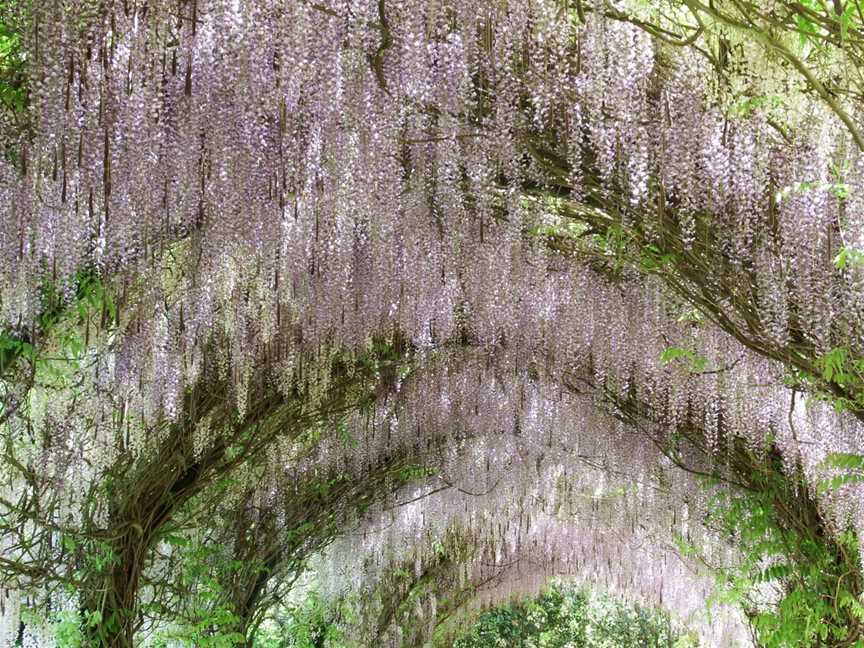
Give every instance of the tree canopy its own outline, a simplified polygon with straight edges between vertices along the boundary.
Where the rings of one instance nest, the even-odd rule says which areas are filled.
[[[552,578],[610,593],[651,620],[655,643],[695,633],[704,646],[864,647],[864,577],[861,548],[864,441],[864,7],[855,0],[658,0],[7,0],[0,10],[0,646],[67,648],[329,646],[472,646],[471,624],[495,614],[528,615],[565,590],[546,589]]]

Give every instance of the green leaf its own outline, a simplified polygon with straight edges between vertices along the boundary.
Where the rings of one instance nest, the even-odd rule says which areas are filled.
[[[696,373],[700,373],[706,370],[707,366],[707,359],[702,356],[693,356],[691,363],[691,370]]]
[[[685,349],[677,347],[668,347],[661,352],[660,360],[662,363],[667,364],[678,358],[690,358],[693,354],[689,351]]]
[[[851,453],[831,453],[823,460],[822,465],[824,466],[843,469],[855,469],[864,470],[864,455],[860,455]]]
[[[832,349],[818,360],[822,370],[822,376],[824,380],[831,382],[847,382],[848,376],[844,370],[849,357],[849,351],[844,347],[837,347]]]
[[[853,248],[844,247],[839,250],[833,261],[834,265],[837,269],[844,269],[848,267],[859,267],[864,266],[864,251]]]
[[[841,45],[845,43],[848,37],[849,30],[852,20],[853,13],[856,3],[848,0],[843,12],[839,17],[840,29],[840,37]]]

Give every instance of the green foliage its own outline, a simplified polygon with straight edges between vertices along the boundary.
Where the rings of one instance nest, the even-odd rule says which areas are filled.
[[[812,394],[811,398],[829,403],[839,412],[864,410],[864,359],[854,357],[846,347],[835,347],[815,359],[812,370],[808,371],[791,369],[786,382],[790,386],[807,388]],[[838,387],[841,394],[849,394],[852,398],[837,394],[834,386]]]
[[[402,467],[397,470],[396,477],[399,482],[407,484],[413,482],[435,475],[438,472],[430,466],[412,465]]]
[[[592,236],[592,243],[595,249],[603,256],[611,260],[613,265],[613,271],[619,272],[626,266],[629,252],[634,240],[634,236],[632,232],[622,227],[613,224],[608,226],[604,233],[597,233]]]
[[[844,269],[848,267],[859,267],[864,266],[864,251],[854,248],[842,247],[834,260],[834,264],[837,269]]]
[[[690,373],[702,373],[708,371],[708,359],[689,350],[678,347],[667,347],[661,354],[660,359],[663,364],[669,364],[676,360],[684,360]]]
[[[5,158],[11,163],[18,166],[19,156],[16,140],[19,136],[27,131],[29,119],[28,112],[29,85],[27,73],[27,55],[22,43],[21,26],[12,21],[11,16],[17,5],[17,0],[4,0],[0,5],[0,147]]]
[[[817,363],[822,372],[822,378],[828,382],[834,382],[841,386],[846,384],[855,379],[854,373],[848,371],[849,359],[849,350],[843,347],[839,347],[832,349],[821,357]],[[860,370],[863,364],[859,361],[856,365],[855,369]]]
[[[782,96],[774,94],[770,95],[762,95],[750,97],[745,97],[734,103],[730,107],[728,111],[731,117],[740,118],[744,119],[749,117],[755,113],[772,110],[781,109],[784,104]]]
[[[224,583],[229,582],[221,572],[231,572],[244,567],[237,561],[232,560],[226,546],[202,542],[195,538],[168,532],[160,539],[173,548],[179,557],[178,587],[190,593],[184,602],[185,608],[180,616],[176,617],[172,626],[160,632],[154,640],[155,648],[178,645],[199,648],[231,648],[245,644],[246,638],[242,633],[237,631],[239,619],[231,608]],[[161,611],[157,603],[155,606],[143,606],[143,613],[157,613]]]
[[[21,621],[26,625],[42,626],[50,629],[56,644],[56,648],[87,648],[85,637],[85,631],[94,631],[102,622],[102,617],[98,610],[86,613],[78,611],[65,610],[50,612],[46,618],[43,613],[32,608],[26,608],[22,610]]]
[[[666,614],[623,601],[612,596],[560,583],[555,583],[535,599],[515,602],[500,606],[482,614],[473,627],[453,644],[453,648],[606,648],[618,648],[624,646],[674,646],[681,648],[699,645],[695,638],[673,625]]]
[[[306,593],[299,602],[295,602],[286,606],[272,623],[263,625],[256,636],[253,644],[254,648],[325,648],[342,648],[346,645],[343,642],[344,637],[336,622],[342,614],[341,610],[323,599],[317,591],[313,590]]]
[[[54,635],[56,639],[58,648],[80,648],[83,643],[83,635],[81,630],[82,622],[81,616],[73,612],[62,612],[57,614],[57,619],[54,625]],[[98,623],[98,617],[92,617]]]
[[[100,539],[86,536],[77,537],[67,533],[60,536],[60,544],[65,552],[76,556],[76,561],[81,567],[73,574],[77,580],[84,580],[90,574],[101,575],[118,563],[119,559],[110,543]]]
[[[73,295],[71,300],[64,298],[64,287],[56,282],[47,282],[42,286],[40,298],[41,308],[35,323],[36,331],[0,331],[0,375],[10,370],[22,359],[34,365],[37,379],[61,387],[74,380],[93,336],[102,324],[109,326],[114,323],[117,315],[117,308],[110,292],[98,276],[88,271],[79,271],[72,281]],[[34,340],[33,333],[38,334]]]
[[[26,107],[27,95],[27,90],[24,78],[26,67],[26,56],[22,49],[20,35],[14,26],[6,22],[0,21],[0,103],[3,109],[18,114],[23,113]]]
[[[657,272],[672,268],[677,260],[677,256],[675,254],[661,250],[657,245],[651,244],[643,245],[638,261],[641,268],[646,271]]]
[[[857,596],[860,582],[857,564],[858,542],[855,533],[847,532],[835,538],[826,537],[825,530],[815,527],[802,512],[794,525],[779,509],[795,505],[789,498],[790,486],[782,475],[766,474],[760,480],[760,488],[744,492],[716,491],[712,497],[712,512],[707,522],[734,540],[742,558],[738,566],[716,570],[719,591],[712,601],[741,605],[746,611],[761,646],[765,648],[793,648],[820,645],[827,641],[846,641],[851,628],[863,621],[862,608]],[[766,605],[762,594],[766,585],[773,585],[781,595],[775,605]]]
[[[841,453],[831,453],[823,463],[823,467],[836,469],[842,472],[820,483],[819,488],[820,493],[822,493],[840,488],[845,485],[861,483],[864,482],[864,456],[855,454]]]

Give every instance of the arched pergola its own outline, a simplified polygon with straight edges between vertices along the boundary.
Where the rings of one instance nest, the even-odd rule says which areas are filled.
[[[769,10],[739,2],[559,2],[555,1],[13,0],[0,13],[0,645],[129,648],[140,645],[254,645],[259,624],[304,574],[318,578],[331,598],[363,591],[370,615],[350,631],[360,645],[423,645],[442,616],[532,590],[550,576],[575,576],[666,607],[716,645],[749,640],[763,646],[855,646],[864,632],[859,538],[864,441],[864,214],[857,63],[864,18],[854,3],[775,3]],[[738,608],[701,622],[696,608],[723,592]],[[426,623],[405,628],[418,583],[454,608],[418,594],[414,606]],[[392,580],[414,561],[406,583]]]

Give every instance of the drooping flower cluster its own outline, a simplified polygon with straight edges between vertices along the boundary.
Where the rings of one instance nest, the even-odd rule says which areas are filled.
[[[392,438],[424,441],[443,433],[453,436],[437,462],[428,454],[425,460],[440,471],[428,483],[403,489],[384,509],[338,539],[314,568],[319,585],[328,597],[355,595],[363,606],[354,617],[359,627],[350,627],[349,636],[362,636],[361,643],[403,646],[400,628],[421,628],[426,641],[441,621],[477,606],[495,604],[512,596],[536,593],[552,576],[565,576],[616,590],[651,605],[662,605],[702,632],[709,645],[729,645],[732,640],[746,642],[746,633],[734,611],[724,609],[708,623],[703,602],[714,586],[697,562],[679,556],[674,538],[710,547],[718,564],[737,560],[733,549],[700,527],[707,505],[706,493],[689,475],[676,470],[643,433],[625,427],[599,410],[590,396],[559,392],[554,382],[531,379],[526,371],[495,363],[482,370],[462,361],[436,378],[434,369],[406,386],[406,396],[415,390],[423,402],[399,402],[398,413],[385,426]]]
[[[305,341],[330,336],[355,344],[383,326],[395,323],[413,340],[427,344],[449,339],[465,324],[483,341],[505,339],[528,328],[519,320],[535,293],[547,309],[568,293],[565,286],[543,293],[543,255],[524,254],[520,239],[529,225],[521,198],[523,183],[550,183],[549,169],[524,160],[536,137],[566,137],[570,176],[584,174],[586,148],[591,152],[598,180],[645,212],[661,200],[680,213],[682,233],[698,247],[695,217],[710,213],[712,236],[734,266],[749,268],[769,332],[782,340],[805,331],[823,351],[835,346],[837,334],[860,337],[860,291],[830,263],[840,246],[858,247],[864,235],[856,191],[841,205],[832,193],[831,168],[844,169],[843,184],[858,186],[857,154],[847,153],[831,122],[793,149],[778,144],[775,132],[757,119],[734,123],[705,105],[697,65],[662,63],[650,38],[632,26],[598,20],[581,27],[551,3],[429,5],[425,3],[321,5],[200,1],[135,4],[106,13],[49,1],[33,8],[34,35],[40,46],[33,67],[33,112],[38,116],[36,137],[23,145],[18,168],[3,167],[3,320],[28,327],[40,310],[38,286],[55,279],[71,291],[70,279],[84,267],[122,277],[122,286],[156,265],[160,278],[138,288],[164,304],[159,317],[122,311],[120,321],[136,323],[126,361],[140,373],[147,366],[168,405],[191,378],[178,361],[203,348],[215,325],[234,338],[232,361],[242,376],[248,344],[264,344],[289,321],[303,327]],[[584,178],[569,189],[584,196],[592,179]],[[662,227],[663,213],[646,217],[649,227]]]
[[[786,143],[763,118],[731,119],[712,103],[703,63],[685,54],[676,63],[637,27],[593,16],[585,25],[557,2],[305,2],[204,0],[133,2],[111,7],[52,1],[21,4],[29,31],[32,128],[13,158],[0,163],[0,323],[13,339],[38,350],[40,381],[2,387],[4,423],[20,468],[0,474],[1,513],[20,498],[43,498],[51,525],[110,524],[111,502],[90,502],[104,477],[133,466],[146,475],[155,458],[181,456],[177,468],[221,458],[260,411],[274,415],[262,453],[272,465],[263,492],[282,487],[284,461],[358,473],[397,447],[440,448],[433,464],[449,495],[405,509],[392,528],[426,546],[425,515],[439,532],[456,527],[499,563],[531,546],[537,576],[580,569],[615,587],[670,604],[686,616],[690,577],[673,562],[609,574],[609,562],[642,536],[636,522],[644,518],[671,534],[663,501],[652,502],[648,486],[661,458],[644,439],[662,442],[692,428],[718,456],[737,437],[755,450],[776,444],[790,470],[800,466],[814,484],[826,475],[822,462],[830,451],[863,452],[861,421],[816,405],[808,408],[782,382],[795,353],[864,355],[862,268],[834,263],[839,254],[864,247],[863,161],[833,120]],[[315,454],[296,455],[297,436],[272,431],[284,422],[274,399],[302,397],[341,412],[334,385],[368,368],[364,354],[381,338],[400,339],[396,361],[375,368],[384,401],[353,430],[357,447],[322,441]],[[608,529],[583,529],[599,512],[582,510],[575,526],[553,504],[576,457],[581,491],[592,480],[638,475],[636,493],[615,500]],[[227,384],[237,422],[192,412],[190,392],[210,389],[209,381]],[[836,529],[861,525],[860,490],[850,486],[822,505]],[[639,261],[660,279],[620,267],[617,253],[634,230],[646,239]],[[380,564],[394,540],[375,537],[366,549]],[[48,539],[43,559],[62,551]],[[629,528],[623,545],[606,540]],[[661,254],[671,239],[677,256]],[[11,542],[3,552],[23,558]]]

